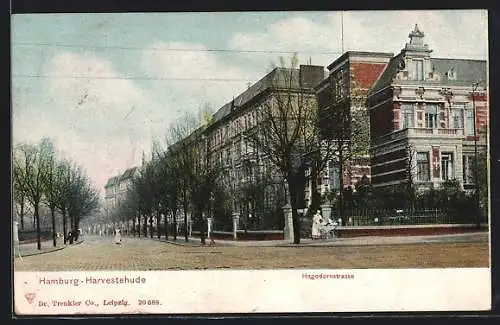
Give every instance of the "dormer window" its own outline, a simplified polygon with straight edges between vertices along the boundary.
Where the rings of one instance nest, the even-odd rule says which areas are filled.
[[[424,73],[423,64],[423,60],[413,60],[414,64],[414,79],[417,80],[424,80]]]

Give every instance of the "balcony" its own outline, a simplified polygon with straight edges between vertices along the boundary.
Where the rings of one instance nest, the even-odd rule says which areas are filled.
[[[447,128],[406,128],[404,129],[398,130],[380,137],[374,141],[373,145],[375,146],[384,144],[391,141],[395,141],[410,137],[417,138],[463,138],[464,136],[463,129]]]
[[[439,128],[433,128],[435,129],[427,128],[407,128],[408,132],[407,136],[412,137],[462,137],[463,135],[463,129],[445,128],[447,129]]]

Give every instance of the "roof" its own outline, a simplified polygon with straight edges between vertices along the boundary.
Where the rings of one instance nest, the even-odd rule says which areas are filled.
[[[439,80],[427,80],[419,81],[420,84],[425,85],[437,85],[460,86],[466,86],[470,85],[475,81],[486,81],[487,69],[486,61],[482,60],[459,59],[441,58],[430,58],[431,64],[433,66],[434,72],[439,74],[442,78]],[[398,70],[398,64],[403,52],[391,59],[391,60],[382,74],[369,91],[368,96],[381,90],[394,83]],[[456,73],[456,79],[452,80],[446,78],[446,75],[452,67]],[[397,83],[402,85],[407,84],[414,84],[416,80],[397,80]]]
[[[391,84],[397,73],[398,69],[398,64],[403,54],[401,53],[391,59],[382,73],[368,92],[368,96],[381,90]]]
[[[384,52],[377,52],[357,51],[347,51],[335,60],[329,65],[327,67],[328,70],[330,70],[336,65],[350,56],[371,57],[384,57],[388,58],[393,57],[394,53]]]
[[[272,86],[275,87],[288,87],[288,75],[292,70],[292,87],[299,89],[299,73],[302,69],[294,69],[277,67],[270,72],[239,95],[230,102],[222,106],[213,116],[215,123],[227,116],[236,109],[244,105],[254,98],[268,89]],[[310,67],[323,70],[322,66],[305,65],[300,67]],[[303,83],[307,84],[308,80],[303,79]],[[324,73],[321,79],[324,79]]]
[[[129,179],[134,176],[135,173],[138,169],[138,167],[133,167],[128,169],[120,176],[120,180],[124,180]]]
[[[109,178],[105,186],[104,187],[106,188],[116,185],[119,181],[120,176],[116,176]]]

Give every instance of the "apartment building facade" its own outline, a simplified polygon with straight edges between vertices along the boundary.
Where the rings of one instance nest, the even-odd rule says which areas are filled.
[[[279,193],[284,194],[285,182],[268,155],[252,145],[253,141],[249,138],[249,134],[262,120],[262,110],[271,109],[270,101],[274,95],[291,90],[306,97],[315,102],[313,86],[324,78],[324,66],[302,65],[296,69],[276,68],[221,108],[214,114],[212,122],[203,132],[210,164],[220,166],[223,171],[222,183],[232,196],[232,209],[234,217],[242,220],[251,221],[245,218],[253,218],[257,223],[263,220],[265,211],[271,211],[279,202]],[[297,198],[303,205],[304,197]],[[288,76],[292,79],[289,85]]]
[[[486,61],[458,59],[435,58],[431,56],[432,51],[424,41],[424,33],[416,26],[409,35],[410,39],[400,53],[391,58],[387,66],[368,93],[367,104],[370,115],[371,180],[374,187],[383,187],[405,183],[411,177],[418,190],[422,190],[438,187],[446,180],[457,179],[466,190],[473,188],[474,179],[473,172],[475,147],[481,152],[486,152],[486,139],[485,132],[488,122],[487,69]]]
[[[328,76],[316,86],[318,109],[326,121],[323,125],[321,134],[323,139],[328,139],[332,136],[329,132],[339,115],[332,110],[349,110],[344,114],[351,117],[353,112],[362,111],[361,116],[366,116],[365,126],[361,126],[369,131],[369,120],[366,111],[366,95],[393,56],[393,53],[349,51],[340,56],[328,66]],[[367,132],[363,138],[358,139],[366,149],[351,156],[343,164],[343,187],[353,186],[364,176],[370,178],[369,135]],[[340,190],[339,160],[333,159],[328,164],[318,180],[321,193],[328,191],[336,192]],[[311,183],[306,190],[311,191]]]

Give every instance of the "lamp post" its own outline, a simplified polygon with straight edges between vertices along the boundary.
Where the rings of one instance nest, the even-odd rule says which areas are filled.
[[[476,122],[477,117],[476,113],[475,96],[477,90],[480,84],[479,82],[474,82],[472,85],[472,95],[473,117],[473,122],[474,144],[474,154],[475,164],[474,168],[475,172],[475,192],[476,214],[476,227],[480,229],[480,215],[481,209],[480,204],[479,187],[478,166],[479,168],[478,161],[477,134],[477,120]]]

